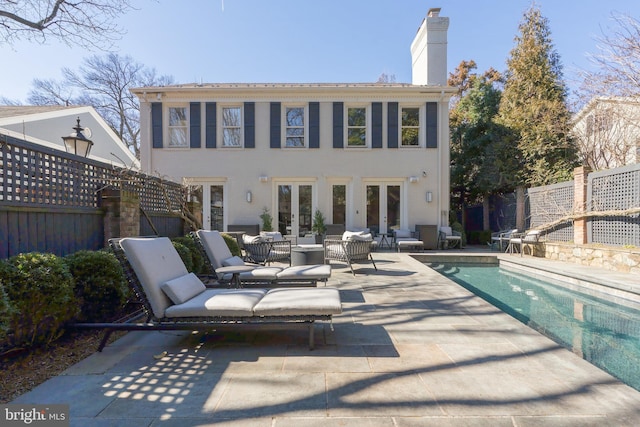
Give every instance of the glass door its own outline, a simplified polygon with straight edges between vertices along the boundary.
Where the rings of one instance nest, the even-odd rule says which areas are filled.
[[[200,183],[191,186],[191,201],[202,206],[201,216],[200,217],[203,229],[224,231],[225,216],[224,207],[224,185],[212,183]]]
[[[277,210],[276,215],[278,223],[277,230],[284,235],[292,235],[298,237],[302,237],[311,232],[313,209],[313,184],[291,183],[280,183],[277,189]]]
[[[384,233],[390,233],[392,229],[400,227],[401,211],[401,189],[399,184],[388,184],[383,183],[379,184],[371,184],[366,186],[366,220],[367,226],[373,234]]]

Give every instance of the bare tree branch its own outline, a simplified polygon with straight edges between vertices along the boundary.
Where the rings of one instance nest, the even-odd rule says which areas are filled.
[[[122,31],[116,23],[116,19],[131,9],[130,0],[32,0],[10,1],[0,1],[0,44],[12,44],[22,39],[43,43],[49,38],[57,39],[69,45],[107,49],[121,36]]]

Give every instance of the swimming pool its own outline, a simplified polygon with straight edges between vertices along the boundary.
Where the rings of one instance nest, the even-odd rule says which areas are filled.
[[[493,264],[427,263],[427,265],[447,277],[524,323],[537,330],[640,392],[640,307],[629,304],[620,304],[606,299],[580,293],[550,282],[527,276],[521,272],[510,271]]]

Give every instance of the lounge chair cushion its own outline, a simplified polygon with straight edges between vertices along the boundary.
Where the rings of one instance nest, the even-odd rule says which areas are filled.
[[[161,289],[161,284],[189,273],[170,240],[166,237],[160,238],[125,238],[121,240],[121,245],[146,294],[155,316],[159,318],[164,317],[165,309],[171,305],[171,301]]]
[[[321,288],[277,288],[269,290],[263,298],[258,302],[254,308],[254,315],[259,316],[284,316],[307,315],[327,315],[338,314],[342,312],[340,298],[338,290],[334,288],[325,287]]]
[[[283,269],[280,267],[263,267],[261,266],[251,271],[247,272],[240,273],[240,281],[273,281],[277,279],[277,274]],[[225,279],[230,278],[225,275]]]
[[[245,317],[253,316],[253,310],[257,303],[264,297],[267,292],[265,289],[208,289],[184,303],[168,307],[165,312],[167,318],[178,317],[205,317],[220,316]]]
[[[233,256],[224,239],[218,231],[214,230],[198,230],[197,234],[203,243],[205,250],[214,269],[219,268],[223,266],[222,261]]]
[[[199,278],[194,273],[190,273],[186,275],[163,283],[161,288],[174,304],[181,304],[198,295],[206,290],[205,286]]]
[[[222,265],[225,266],[241,266],[245,265],[245,263],[243,259],[238,256],[233,256],[222,261]]]
[[[317,265],[305,265],[288,267],[277,273],[277,279],[282,280],[294,280],[298,279],[321,280],[327,280],[331,275],[331,265],[319,264]]]

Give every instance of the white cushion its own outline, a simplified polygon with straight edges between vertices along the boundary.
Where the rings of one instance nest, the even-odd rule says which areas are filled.
[[[225,266],[240,266],[245,265],[245,262],[238,256],[233,256],[222,261],[222,265]]]
[[[243,239],[243,243],[248,244],[250,244],[259,243],[263,241],[263,238],[260,236],[253,236],[244,234],[242,238]]]
[[[260,232],[260,236],[264,239],[267,239],[273,241],[282,241],[283,237],[281,233],[277,231],[268,232],[262,231],[264,232]]]
[[[254,308],[254,314],[257,316],[282,316],[305,315],[325,315],[338,314],[342,312],[341,302],[338,290],[334,288],[325,287],[321,288],[276,288],[269,290],[265,296],[258,302]]]
[[[174,304],[181,304],[205,291],[206,287],[194,273],[190,273],[186,275],[166,282],[161,287]]]
[[[442,226],[444,227],[440,227],[440,231],[444,233],[448,236],[452,235],[452,228],[449,226]]]
[[[396,239],[397,238],[410,238],[412,237],[411,232],[410,230],[398,229],[394,231]]]
[[[361,234],[353,234],[350,238],[349,240],[356,241],[372,241],[373,239],[372,235],[369,233],[364,233],[364,232]]]
[[[268,292],[264,289],[208,289],[183,304],[173,305],[167,308],[166,312],[166,316],[171,318],[176,317],[204,317],[227,316],[239,317],[252,316],[254,307],[263,297]]]
[[[214,269],[216,269],[223,266],[222,261],[233,256],[222,235],[217,230],[198,230],[197,234],[201,241],[204,247],[208,257]]]
[[[294,280],[298,279],[321,280],[327,279],[331,277],[331,266],[326,264],[318,264],[316,265],[304,265],[287,267],[277,274],[277,279],[282,280]]]
[[[166,308],[171,305],[171,301],[161,289],[161,285],[168,281],[188,274],[186,267],[168,237],[160,237],[158,238],[123,238],[120,243],[126,256],[141,284],[154,314],[158,318],[164,317]]]
[[[362,236],[366,234],[366,232],[364,231],[345,231],[342,236],[342,240],[355,240],[359,238],[354,236]]]

